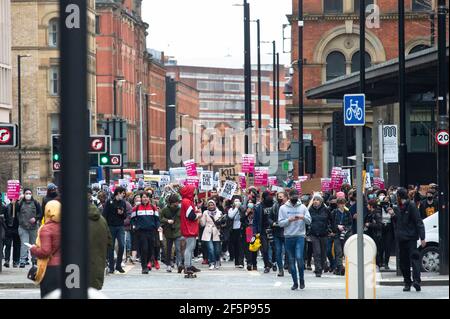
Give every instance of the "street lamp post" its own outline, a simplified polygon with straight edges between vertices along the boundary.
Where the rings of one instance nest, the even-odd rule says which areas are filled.
[[[244,63],[245,95],[245,153],[248,154],[250,153],[252,143],[251,140],[251,132],[249,135],[248,129],[252,127],[252,122],[251,87],[251,54],[250,31],[250,6],[246,0],[244,0]]]
[[[26,54],[28,55],[17,55],[18,69],[18,125],[18,149],[19,175],[19,179],[21,186],[22,184],[22,142],[21,144],[22,138],[22,112],[21,91],[21,60],[22,58],[31,57],[31,55]]]
[[[276,112],[277,132],[277,138],[278,152],[280,149],[280,99],[280,69],[279,54],[277,51],[276,56],[277,65],[276,70],[276,106],[277,112]]]
[[[299,121],[299,162],[298,166],[299,170],[298,175],[303,177],[304,173],[304,138],[303,134],[304,128],[304,108],[303,75],[303,28],[304,24],[303,17],[303,0],[298,0],[298,64],[298,81],[299,111],[298,119]]]
[[[257,152],[258,163],[261,164],[260,159],[260,154],[262,151],[261,146],[262,142],[261,140],[262,134],[261,129],[262,131],[262,94],[261,89],[262,91],[261,70],[261,49],[260,26],[260,19],[256,19],[258,20],[253,21],[257,23],[257,67],[258,89],[258,146],[256,150]]]

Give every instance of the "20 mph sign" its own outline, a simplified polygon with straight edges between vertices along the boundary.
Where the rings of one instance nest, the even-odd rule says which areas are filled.
[[[436,141],[439,146],[447,146],[449,143],[449,133],[446,131],[438,131],[436,135]]]

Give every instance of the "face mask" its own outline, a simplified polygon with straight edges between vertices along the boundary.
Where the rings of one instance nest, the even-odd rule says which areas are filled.
[[[384,195],[380,195],[379,198],[380,201],[383,201],[385,197]]]
[[[27,194],[24,196],[26,198],[24,199],[28,201],[31,200],[32,196],[33,195]]]
[[[254,208],[254,204],[253,203],[249,203],[247,206],[249,207],[247,208],[253,209]]]
[[[140,201],[136,201],[135,204],[137,206],[141,205],[141,202]]]
[[[239,201],[235,201],[234,204],[236,207],[240,207],[241,206],[241,202]]]
[[[58,197],[57,196],[57,192],[52,192],[48,195],[52,198]]]
[[[294,196],[296,197],[291,197],[290,200],[293,205],[297,205],[296,204],[298,201],[298,197]]]
[[[373,194],[369,194],[368,197],[370,199],[374,199],[375,197],[375,195]]]
[[[283,203],[283,199],[278,198],[277,201],[280,205],[281,204]]]
[[[432,201],[433,200],[433,196],[429,196],[428,198],[427,196],[428,201]]]
[[[338,207],[336,203],[330,203],[330,208],[332,209],[336,209]]]

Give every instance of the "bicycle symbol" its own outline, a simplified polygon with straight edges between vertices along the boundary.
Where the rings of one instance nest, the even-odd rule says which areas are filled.
[[[354,102],[354,100],[352,99],[350,99],[350,106],[346,111],[346,117],[347,121],[351,121],[353,117],[357,119],[355,120],[361,121],[363,116],[363,111],[361,107],[359,107],[358,99]]]

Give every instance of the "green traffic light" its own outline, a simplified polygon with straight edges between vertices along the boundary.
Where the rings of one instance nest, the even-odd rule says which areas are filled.
[[[54,160],[57,161],[60,159],[60,158],[59,154],[54,154],[53,157]]]
[[[101,158],[101,162],[102,164],[106,164],[110,161],[109,160],[108,156],[102,156]]]

